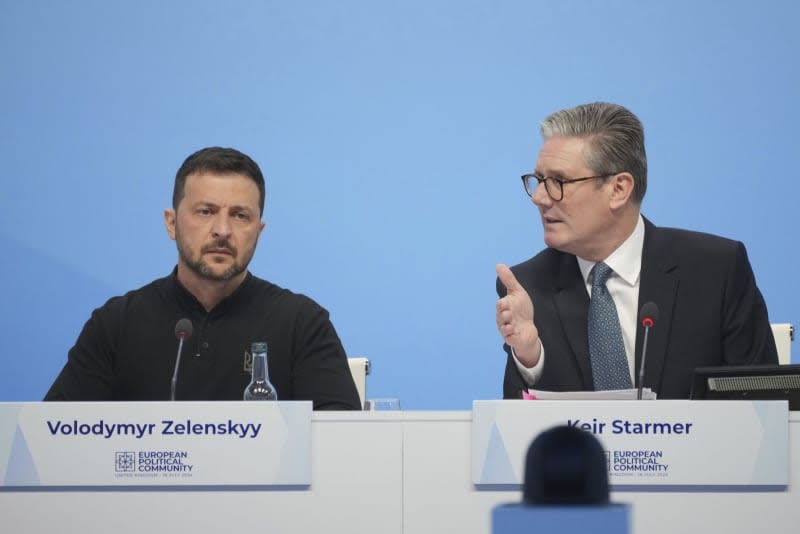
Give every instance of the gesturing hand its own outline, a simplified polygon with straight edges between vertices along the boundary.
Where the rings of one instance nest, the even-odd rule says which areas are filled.
[[[505,264],[497,264],[496,269],[497,275],[507,291],[506,296],[498,300],[496,307],[496,321],[498,329],[506,344],[513,348],[516,357],[522,364],[529,368],[535,366],[539,359],[541,352],[538,331],[533,321],[534,315],[534,309],[532,301],[524,287],[519,283],[510,269]]]

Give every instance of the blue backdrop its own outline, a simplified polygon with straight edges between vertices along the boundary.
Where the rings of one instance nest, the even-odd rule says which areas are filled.
[[[472,399],[499,398],[505,359],[494,323],[495,263],[518,263],[543,247],[537,212],[522,189],[519,175],[532,169],[539,146],[538,122],[551,111],[589,101],[606,100],[628,105],[646,125],[650,183],[642,210],[655,224],[708,231],[744,241],[774,322],[799,323],[796,245],[798,180],[794,164],[800,120],[799,3],[791,1],[482,1],[448,0],[356,1],[30,1],[0,0],[0,157],[2,173],[0,341],[0,400],[37,400],[47,391],[90,311],[110,298],[170,272],[177,255],[163,228],[162,210],[169,206],[174,173],[187,154],[207,145],[233,146],[253,155],[267,175],[267,227],[250,268],[255,274],[310,296],[328,308],[349,355],[367,355],[373,362],[369,396],[398,396],[409,409],[468,409]]]

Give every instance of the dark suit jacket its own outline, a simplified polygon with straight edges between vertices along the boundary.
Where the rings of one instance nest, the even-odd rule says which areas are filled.
[[[639,308],[650,300],[659,307],[659,319],[649,333],[643,385],[654,390],[659,398],[678,399],[689,397],[694,367],[705,366],[777,363],[777,353],[764,300],[756,285],[743,243],[707,234],[657,227],[645,219],[645,232],[640,279]],[[593,381],[589,356],[587,325],[589,297],[575,256],[547,248],[531,259],[511,268],[517,279],[529,293],[534,304],[534,320],[545,350],[543,375],[534,388],[548,390],[591,390]],[[505,398],[519,398],[525,385],[510,354],[509,346],[504,345],[508,357],[503,388]],[[635,348],[637,381],[643,341],[642,326],[637,329]],[[498,279],[497,290],[501,298],[507,292]]]

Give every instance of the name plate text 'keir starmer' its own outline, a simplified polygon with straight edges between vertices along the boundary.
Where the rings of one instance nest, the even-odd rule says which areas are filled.
[[[609,482],[616,490],[632,487],[726,487],[732,490],[745,491],[754,487],[777,491],[785,490],[789,482],[788,402],[784,401],[699,401],[665,400],[655,401],[521,400],[517,401],[475,401],[473,405],[472,436],[472,482],[477,485],[520,485],[523,480],[526,453],[533,439],[544,430],[561,425],[571,426],[592,433],[605,448]]]
[[[0,403],[0,489],[25,488],[29,489],[61,487],[78,488],[129,486],[195,486],[228,488],[270,486],[311,486],[311,401],[269,402],[232,402],[174,402]]]

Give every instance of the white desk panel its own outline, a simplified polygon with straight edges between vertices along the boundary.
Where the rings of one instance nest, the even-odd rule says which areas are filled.
[[[119,534],[258,532],[349,534],[425,534],[430,533],[489,534],[491,508],[500,503],[520,501],[520,491],[477,491],[470,481],[470,412],[381,412],[349,413],[313,413],[312,418],[312,486],[310,490],[274,491],[143,491],[51,492],[0,492],[0,522],[3,531],[24,534],[57,531],[61,534],[112,532]],[[739,534],[767,531],[771,534],[795,534],[800,523],[800,412],[790,412],[790,483],[787,491],[755,493],[618,492],[611,495],[614,502],[632,502],[633,534],[670,534],[688,532]]]
[[[470,413],[408,414],[404,435],[404,511],[405,533],[426,534],[453,532],[461,534],[489,534],[491,508],[498,504],[521,501],[520,491],[477,491],[471,483],[470,462]],[[633,534],[672,534],[685,532],[739,534],[750,534],[763,531],[772,534],[797,534],[800,530],[800,412],[790,412],[790,483],[786,492],[703,492],[691,493],[660,491],[613,492],[611,498],[613,502],[632,503]]]
[[[0,492],[0,530],[12,534],[43,533],[57,531],[61,534],[83,534],[98,533],[133,534],[178,533],[209,534],[254,532],[307,533],[402,534],[402,414],[338,413],[312,414],[312,485],[310,490],[274,491],[148,491]]]

